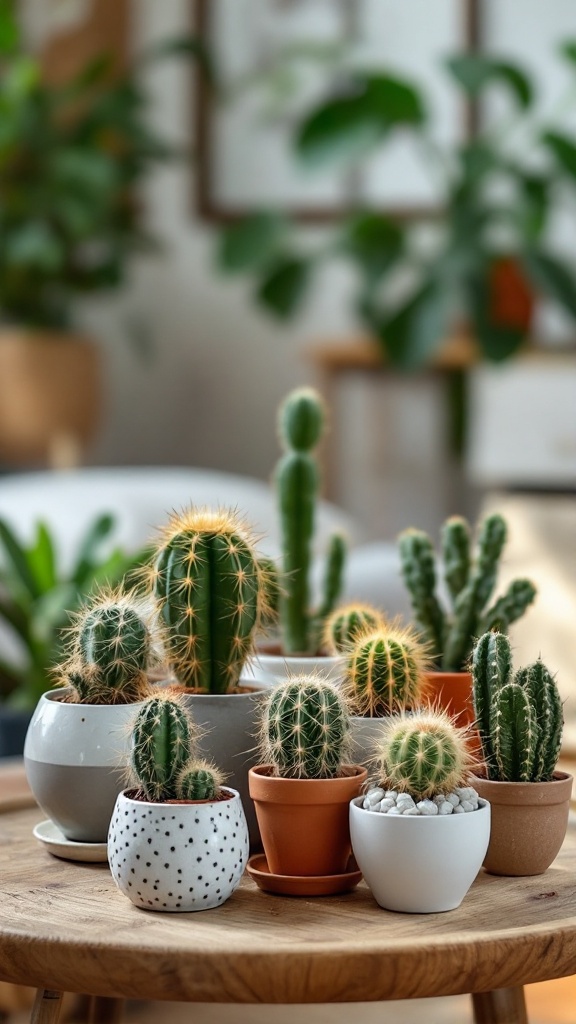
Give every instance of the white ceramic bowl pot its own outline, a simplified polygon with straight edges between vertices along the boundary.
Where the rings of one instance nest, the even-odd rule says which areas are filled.
[[[433,913],[453,910],[459,906],[480,870],[488,845],[490,833],[490,806],[485,800],[480,800],[478,810],[464,814],[440,816],[411,816],[374,813],[361,807],[365,797],[357,797],[350,804],[350,827],[353,851],[360,869],[378,904],[387,910],[411,913]]]
[[[272,687],[294,676],[302,674],[316,674],[333,683],[338,684],[342,682],[344,677],[345,661],[343,655],[292,656],[260,650],[257,654],[250,658],[242,674],[241,682],[245,685],[256,684],[260,686]]]
[[[187,912],[213,909],[223,904],[238,886],[248,858],[248,830],[240,796],[235,790],[222,787],[223,798],[213,801],[185,802],[181,801],[156,803],[134,798],[134,791],[124,791],[118,797],[110,825],[108,840],[108,856],[112,875],[120,891],[138,907],[161,912]]]
[[[126,767],[129,761],[130,739],[130,726],[140,704],[90,705],[66,702],[67,690],[59,690],[42,695],[32,718],[25,741],[24,758],[27,777],[34,796],[40,806],[69,840],[84,842],[106,842],[110,820],[117,796],[126,783]]]

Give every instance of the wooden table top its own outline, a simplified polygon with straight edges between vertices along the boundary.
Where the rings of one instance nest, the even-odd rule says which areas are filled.
[[[460,909],[446,914],[418,916],[389,913],[378,908],[363,882],[353,894],[315,899],[278,897],[261,893],[247,876],[233,897],[219,909],[193,914],[160,914],[138,910],[116,890],[106,865],[75,864],[52,857],[32,838],[31,829],[43,816],[36,807],[0,813],[0,980],[68,991],[85,991],[96,995],[189,1001],[290,1003],[368,1001],[485,991],[576,974],[576,830],[571,829],[559,858],[545,876],[515,880],[480,874]]]

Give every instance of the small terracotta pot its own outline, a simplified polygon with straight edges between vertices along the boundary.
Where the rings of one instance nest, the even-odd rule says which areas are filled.
[[[475,719],[472,694],[472,675],[468,672],[432,672],[427,674],[427,684],[425,698],[428,703],[447,712],[454,721],[456,726],[470,729],[469,750],[477,758],[482,759],[482,753],[479,735],[476,730],[472,729]]]
[[[272,874],[297,876],[336,875],[345,873],[351,850],[349,826],[349,801],[359,795],[367,776],[366,769],[356,765],[345,766],[341,777],[319,780],[282,778],[274,776],[272,765],[261,765],[250,769],[249,776],[250,795],[254,801],[263,844],[269,869]]]
[[[483,866],[487,872],[499,875],[514,876],[526,876],[542,874],[550,866],[560,850],[566,833],[573,779],[571,775],[563,772],[555,772],[552,780],[544,782],[500,782],[478,777],[472,777],[472,784],[481,797],[489,801],[492,809],[492,820],[490,842]]]

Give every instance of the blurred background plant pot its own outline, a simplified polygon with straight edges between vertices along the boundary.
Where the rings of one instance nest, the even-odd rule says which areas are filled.
[[[98,348],[93,342],[77,334],[48,330],[5,328],[0,331],[0,455],[4,461],[20,464],[47,461],[53,465],[78,461],[78,455],[92,437],[98,424],[101,405],[101,368]]]

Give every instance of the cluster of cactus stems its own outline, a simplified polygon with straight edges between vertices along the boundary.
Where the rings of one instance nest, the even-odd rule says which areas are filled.
[[[488,778],[495,781],[529,782],[547,781],[552,779],[560,751],[563,723],[562,702],[554,679],[541,660],[518,670],[514,675],[509,639],[501,633],[489,632],[480,638],[473,652],[472,666],[474,707]]]
[[[383,614],[371,605],[355,602],[336,608],[325,620],[322,645],[329,655],[336,655],[346,652],[356,637],[370,629],[384,627],[385,621]]]
[[[222,778],[218,770],[206,762],[197,758],[195,751],[198,738],[198,731],[191,718],[178,700],[168,694],[151,697],[139,711],[132,730],[132,742],[131,765],[134,783],[149,802],[161,802],[169,800],[212,800],[218,797]]]
[[[319,394],[312,388],[299,388],[290,393],[280,407],[278,421],[279,434],[284,453],[276,467],[275,480],[278,496],[282,537],[282,563],[279,614],[284,654],[316,654],[320,644],[324,622],[334,607],[342,588],[346,549],[344,538],[335,533],[330,540],[320,606],[311,610],[311,567],[316,508],[319,490],[319,471],[314,451],[320,440],[324,427],[324,409]]]
[[[439,670],[455,672],[465,670],[475,638],[493,628],[505,633],[511,624],[522,616],[535,597],[536,589],[528,579],[516,579],[501,597],[488,607],[496,584],[498,569],[507,534],[506,522],[500,514],[487,516],[480,526],[474,558],[471,548],[470,527],[464,518],[456,517],[448,518],[443,527],[441,541],[441,556],[444,569],[444,578],[451,605],[450,611],[444,608],[437,595],[437,558],[432,542],[425,532],[409,529],[400,535],[399,543],[403,577],[410,593],[416,623],[429,643],[434,663]]]
[[[380,783],[384,788],[407,793],[419,800],[433,797],[441,793],[448,794],[457,787],[465,784],[472,764],[468,746],[466,730],[456,728],[446,713],[431,711],[421,711],[409,717],[401,717],[386,724],[383,736],[377,747],[375,759]]]
[[[426,647],[414,629],[383,625],[375,629],[366,629],[352,640],[346,652],[346,670],[344,687],[351,709],[358,715],[369,717],[380,717],[416,707],[421,702],[426,688],[428,660]]]
[[[255,542],[245,524],[234,511],[194,509],[174,515],[163,532],[154,562],[149,572],[149,582],[160,609],[166,636],[165,643],[170,665],[179,683],[185,687],[216,694],[233,691],[237,685],[243,665],[253,648],[254,634],[266,613],[267,582],[265,564],[259,560],[255,551]]]
[[[344,698],[335,686],[316,675],[298,675],[280,684],[270,691],[263,709],[261,725],[261,750],[264,761],[272,765],[276,775],[286,778],[317,779],[338,777],[349,749],[349,716]]]
[[[155,618],[155,610],[149,602],[143,601],[133,592],[110,591],[99,594],[90,605],[80,611],[71,630],[69,657],[60,670],[59,681],[72,687],[75,699],[80,703],[89,704],[131,703],[145,699],[150,692],[147,671],[157,662],[161,652],[161,637]]]

